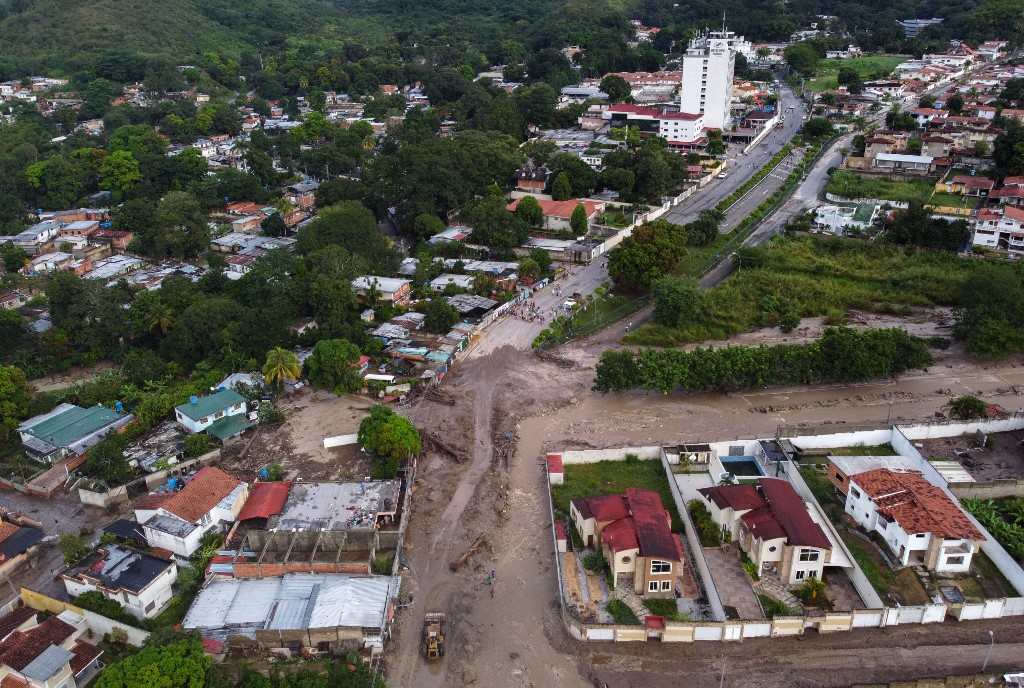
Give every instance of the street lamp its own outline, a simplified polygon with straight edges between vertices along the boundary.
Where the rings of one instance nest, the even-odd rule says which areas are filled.
[[[987,654],[980,672],[984,673],[986,671],[987,665],[991,657],[992,652],[994,647],[994,634],[992,630],[989,630],[988,633],[990,637],[990,643]]]

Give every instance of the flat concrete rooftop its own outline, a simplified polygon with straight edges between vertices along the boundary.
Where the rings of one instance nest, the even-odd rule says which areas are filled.
[[[282,531],[311,531],[373,530],[379,517],[388,522],[397,512],[401,484],[398,479],[360,483],[294,483],[281,513],[268,521],[268,529]]]

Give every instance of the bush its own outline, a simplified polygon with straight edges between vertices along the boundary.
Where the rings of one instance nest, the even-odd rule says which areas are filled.
[[[947,405],[950,411],[950,415],[957,420],[970,420],[987,417],[987,406],[986,402],[979,398],[972,396],[962,396],[950,401]]]
[[[759,580],[760,576],[759,577],[758,566],[753,562],[748,560],[743,562],[743,568],[745,572],[752,580],[757,581]]]
[[[213,447],[209,436],[204,433],[200,433],[187,436],[184,441],[185,454],[190,458],[195,458],[203,455],[211,451]]]
[[[710,513],[705,505],[697,499],[693,499],[688,503],[687,508],[696,529],[701,546],[712,547],[719,546],[722,541],[721,527],[712,519]]]
[[[779,326],[782,331],[787,333],[790,332],[799,326],[801,321],[800,312],[793,310],[789,310],[779,319]]]
[[[779,601],[765,595],[758,595],[763,610],[767,619],[772,619],[776,616],[796,616],[801,614],[801,610],[791,608]]]
[[[662,617],[667,620],[679,622],[692,620],[688,615],[679,612],[675,599],[657,598],[650,598],[642,600],[644,605],[652,615]]]
[[[394,564],[394,555],[381,555],[373,558],[371,565],[371,570],[373,574],[380,575],[390,575]]]
[[[595,573],[600,573],[606,567],[606,561],[602,551],[598,549],[590,552],[585,555],[583,559],[584,568]]]
[[[57,548],[63,556],[64,563],[68,565],[73,564],[82,559],[85,555],[89,553],[90,549],[85,539],[73,533],[61,532],[58,537]]]
[[[631,625],[636,625],[640,624],[640,620],[629,606],[620,600],[615,599],[608,602],[608,610],[616,624]]]

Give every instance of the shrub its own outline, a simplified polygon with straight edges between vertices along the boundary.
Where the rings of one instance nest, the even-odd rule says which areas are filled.
[[[583,559],[584,568],[595,573],[600,573],[606,567],[606,561],[602,551],[600,550],[595,550],[586,554]]]
[[[213,447],[210,439],[208,435],[204,433],[200,433],[187,436],[184,441],[184,447],[186,455],[190,458],[195,458],[203,455],[209,452]]]
[[[371,565],[371,570],[373,574],[380,575],[390,575],[393,567],[394,559],[394,555],[381,555],[373,558]]]
[[[617,624],[623,624],[636,625],[640,624],[640,620],[629,606],[620,600],[615,599],[608,602],[608,610]]]

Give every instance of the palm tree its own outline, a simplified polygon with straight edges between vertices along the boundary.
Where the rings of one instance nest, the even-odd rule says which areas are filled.
[[[263,367],[262,371],[267,382],[273,384],[279,384],[285,380],[292,381],[297,380],[301,373],[301,366],[296,355],[289,351],[278,346],[268,352],[266,362]]]
[[[175,320],[174,312],[171,308],[165,307],[153,315],[149,323],[149,331],[159,329],[162,335],[166,335],[173,325]]]

